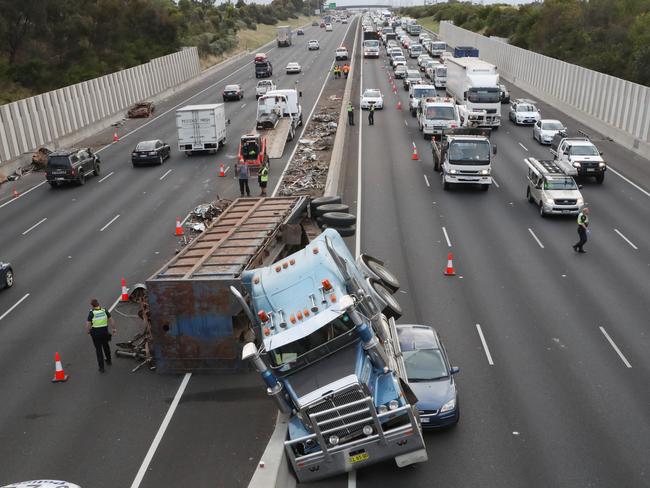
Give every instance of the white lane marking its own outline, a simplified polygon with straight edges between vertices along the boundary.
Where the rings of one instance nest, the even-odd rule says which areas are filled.
[[[608,171],[612,172],[631,185],[643,193],[647,196],[650,197],[650,192],[649,192],[630,180],[612,167],[613,166],[609,165],[607,167]]]
[[[536,235],[531,228],[528,228],[529,233],[530,233],[540,247],[540,248],[544,249],[544,246],[540,240]]]
[[[162,181],[164,178],[172,172],[172,169],[170,169],[162,175],[162,176],[158,179]]]
[[[120,214],[118,214],[105,225],[100,229],[100,232],[102,232],[107,228],[115,221],[120,217]]]
[[[115,173],[113,171],[109,173],[98,181],[98,183],[100,183],[107,179]]]
[[[630,245],[633,249],[638,250],[638,247],[633,243],[624,235],[617,229],[614,229],[615,232]]]
[[[121,293],[114,302],[109,308],[108,311],[111,312],[112,312],[121,300]]]
[[[500,186],[494,177],[492,177],[493,184],[498,188],[500,187]]]
[[[134,480],[131,485],[131,488],[139,488],[157,449],[177,407],[193,373],[186,373],[167,412],[159,429],[155,436],[149,449],[138,471]]]
[[[329,73],[332,72],[335,61],[332,61],[327,71],[327,76],[325,76],[321,89],[307,118],[303,123],[302,130],[298,139],[302,138],[312,116],[317,106],[329,78]],[[271,195],[273,197],[277,196],[281,183],[298,148],[299,144],[295,144],[294,148],[291,153],[281,174]],[[349,24],[342,39],[344,40],[352,24]]]
[[[0,209],[21,198],[28,194],[32,191],[48,182],[45,180],[40,183],[29,189],[21,193],[20,193],[18,197],[15,197],[0,205]]]
[[[4,313],[0,316],[0,321],[3,319],[19,305],[26,299],[31,295],[27,293],[17,302]]]
[[[528,150],[520,141],[519,144],[525,151],[529,151]]]
[[[362,164],[363,160],[362,155],[362,140],[363,124],[359,124],[358,138],[357,171],[357,209],[356,213],[357,217],[357,228],[355,242],[355,256],[360,256],[361,240],[362,191]],[[363,85],[363,75],[365,62],[363,57],[361,57],[360,68],[359,98],[361,96],[361,92]],[[354,486],[356,486],[356,472],[351,470],[349,480],[354,479]],[[356,36],[355,39],[355,44],[354,49],[356,49]]]
[[[601,325],[599,328],[607,340],[618,355],[623,362],[627,368],[632,368],[631,364],[629,362],[618,347],[611,338],[606,331]]]
[[[478,333],[485,352],[489,365],[493,366],[494,364],[492,357],[484,336],[481,327],[477,322],[476,327]]]
[[[349,472],[348,481],[348,488],[356,488],[357,484],[356,479],[356,470],[353,470]]]
[[[404,123],[406,127],[407,126],[408,128],[408,123],[406,119],[404,119]]]
[[[25,235],[47,220],[47,218],[44,218],[26,230],[22,233],[23,237]]]
[[[246,107],[244,106],[248,105],[245,103],[241,105],[241,107],[242,109]]]
[[[426,187],[430,187],[430,184],[428,178],[426,174],[423,175],[426,185],[428,186]]]
[[[452,246],[449,236],[445,227],[443,226],[442,228],[447,244],[450,249]]]

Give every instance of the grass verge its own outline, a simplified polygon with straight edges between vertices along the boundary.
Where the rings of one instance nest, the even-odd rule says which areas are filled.
[[[276,38],[276,30],[278,25],[290,25],[293,29],[310,23],[319,17],[313,16],[299,16],[298,18],[281,21],[275,25],[268,25],[258,24],[256,30],[245,29],[241,30],[237,33],[238,43],[236,47],[217,56],[213,55],[201,58],[201,65],[204,70],[241,51],[253,51]],[[295,31],[293,37],[294,43],[296,40]]]
[[[435,20],[434,20],[432,16],[428,17],[424,17],[419,19],[417,19],[419,24],[424,28],[432,31],[436,33],[440,32],[439,31],[439,22]]]

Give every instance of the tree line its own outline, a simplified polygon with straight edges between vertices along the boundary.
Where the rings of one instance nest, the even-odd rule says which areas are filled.
[[[458,26],[488,36],[497,36],[507,38],[511,44],[526,49],[554,58],[644,85],[650,86],[650,0],[544,0],[546,1],[517,6],[501,4],[477,5],[467,2],[452,1],[442,4],[405,8],[402,13],[415,18],[432,16],[436,20],[452,20]]]
[[[268,5],[247,4],[242,0],[215,5],[213,0],[73,0],[0,0],[0,104],[55,89],[144,63],[153,58],[176,52],[181,46],[197,46],[201,56],[220,54],[237,45],[236,33],[241,29],[256,29],[257,24],[273,24],[308,12],[308,4],[300,0],[274,0]]]

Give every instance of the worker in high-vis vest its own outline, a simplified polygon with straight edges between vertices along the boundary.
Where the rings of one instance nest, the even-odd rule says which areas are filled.
[[[351,103],[352,102],[348,102],[347,108],[348,118],[348,124],[351,126],[355,125],[354,124],[354,109]]]
[[[265,161],[260,168],[258,175],[258,181],[261,191],[260,196],[266,196],[266,191],[269,175],[269,171],[268,166]]]
[[[588,231],[589,221],[589,208],[584,206],[578,215],[577,220],[578,227],[577,229],[579,237],[579,241],[572,246],[574,250],[579,253],[587,253],[582,247],[586,244],[588,237],[587,237],[589,230]]]
[[[92,308],[88,315],[86,323],[86,329],[92,339],[96,351],[97,361],[100,373],[104,373],[104,359],[108,365],[112,364],[110,347],[109,343],[111,339],[111,335],[109,331],[109,325],[113,333],[117,332],[114,321],[109,311],[101,307],[97,299],[92,299],[91,304]]]

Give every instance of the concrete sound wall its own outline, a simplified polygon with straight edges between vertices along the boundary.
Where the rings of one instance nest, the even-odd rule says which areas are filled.
[[[530,93],[535,97],[558,108],[587,126],[611,138],[622,145],[650,159],[650,88],[551,58],[492,39],[458,27],[448,22],[440,22],[440,37],[451,46],[470,45],[479,48],[480,58],[497,66],[502,77]]]
[[[8,104],[0,106],[0,164],[42,146],[55,146],[63,140],[83,137],[84,133],[101,129],[105,125],[124,116],[127,108],[134,102],[149,99],[200,74],[200,67],[197,49],[193,47],[166,56],[154,59],[147,63],[74,85]]]

